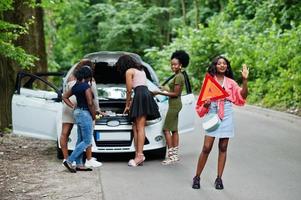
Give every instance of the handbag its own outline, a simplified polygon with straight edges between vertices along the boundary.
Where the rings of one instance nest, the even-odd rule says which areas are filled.
[[[218,114],[214,113],[209,113],[204,117],[202,125],[205,131],[210,132],[216,130],[219,126],[221,122],[220,118],[219,118]]]

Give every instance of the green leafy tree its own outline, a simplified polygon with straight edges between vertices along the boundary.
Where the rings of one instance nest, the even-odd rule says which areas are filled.
[[[47,71],[46,54],[44,41],[43,22],[43,11],[40,6],[40,0],[32,1],[31,0],[25,1],[17,0],[13,1],[7,0],[3,0],[0,4],[0,80],[0,97],[1,95],[0,104],[0,131],[11,126],[11,101],[14,90],[16,74],[19,70],[24,69],[35,71]]]
[[[169,62],[171,53],[177,49],[183,49],[189,52],[192,61],[187,69],[189,74],[193,74],[192,79],[194,90],[199,92],[207,67],[214,56],[224,55],[231,60],[236,80],[240,82],[240,71],[242,63],[247,63],[251,70],[249,83],[250,87],[249,103],[285,110],[289,109],[296,113],[300,112],[300,88],[296,84],[300,84],[300,68],[297,64],[300,60],[300,40],[301,2],[297,0],[261,0],[251,1],[229,0],[184,0],[180,1],[174,0],[132,0],[128,1],[106,0],[95,0],[91,1],[69,0],[64,1],[55,0],[49,1],[51,6],[47,10],[47,25],[48,29],[47,38],[49,61],[55,70],[63,69],[69,66],[87,53],[102,50],[119,50],[135,52],[141,55],[154,66],[162,81],[170,74]]]
[[[168,9],[162,7],[154,6],[147,7],[138,1],[121,1],[100,3],[96,2],[91,4],[89,1],[72,0],[60,2],[52,6],[51,1],[48,5],[48,11],[47,22],[48,30],[53,30],[47,32],[47,44],[50,57],[49,62],[54,70],[65,69],[88,53],[104,50],[116,50],[129,51],[138,53],[142,53],[144,49],[153,46],[160,46],[165,37],[160,34],[161,29],[157,24],[159,18],[163,15],[168,12]]]
[[[83,55],[84,49],[87,46],[84,42],[84,38],[88,37],[93,30],[92,27],[86,27],[82,26],[82,20],[87,11],[89,7],[89,0],[68,0],[64,1],[56,0],[50,1],[44,1],[43,5],[46,11],[45,24],[47,30],[46,35],[46,39],[49,68],[53,71],[65,70],[80,59]],[[93,45],[93,43],[88,45]]]
[[[195,91],[199,91],[207,68],[213,57],[220,55],[224,55],[230,59],[236,80],[240,83],[240,71],[242,63],[247,63],[250,67],[251,72],[249,81],[250,89],[250,94],[248,98],[248,102],[266,107],[270,107],[281,110],[290,111],[294,113],[300,113],[301,106],[300,101],[300,75],[301,67],[297,64],[300,60],[300,25],[296,26],[300,21],[291,20],[290,22],[293,26],[286,27],[280,15],[276,16],[275,13],[269,13],[267,18],[264,19],[259,17],[262,13],[262,9],[255,8],[258,1],[248,3],[244,1],[246,7],[240,8],[241,4],[237,7],[231,1],[225,9],[226,11],[233,10],[237,10],[237,17],[229,17],[229,12],[221,13],[210,18],[205,26],[201,25],[199,30],[188,26],[178,29],[177,36],[170,45],[166,46],[162,49],[156,48],[151,48],[146,50],[146,56],[150,58],[156,69],[160,71],[161,76],[166,76],[169,69],[168,62],[171,52],[177,49],[185,49],[190,53],[191,59],[191,64],[187,69],[189,73],[194,75],[192,80]],[[272,8],[279,6],[277,2],[265,1],[259,1],[260,5]],[[292,12],[289,17],[284,18],[297,19],[301,16],[301,12]],[[286,4],[282,7],[286,10],[297,9],[294,4]],[[252,14],[246,16],[239,13],[239,11],[246,9]],[[265,22],[271,19],[270,24]],[[167,67],[162,68],[162,64]]]

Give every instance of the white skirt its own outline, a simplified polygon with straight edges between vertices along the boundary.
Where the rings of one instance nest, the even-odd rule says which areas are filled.
[[[75,122],[73,115],[73,109],[71,108],[63,102],[62,118],[62,123],[70,123],[74,124]],[[74,95],[69,98],[72,103],[76,104],[76,98]]]

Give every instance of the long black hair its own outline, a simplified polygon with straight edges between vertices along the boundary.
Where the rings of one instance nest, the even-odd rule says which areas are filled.
[[[178,50],[174,52],[173,51],[171,58],[171,60],[175,58],[181,63],[183,68],[186,68],[188,66],[189,62],[189,57],[188,53],[187,53],[183,50]]]
[[[213,77],[217,74],[217,71],[216,66],[218,62],[219,59],[224,59],[226,61],[227,67],[227,68],[225,72],[225,76],[229,78],[234,79],[234,76],[231,68],[230,61],[226,58],[223,56],[218,56],[214,58],[212,62],[208,68],[207,72]]]
[[[143,70],[143,66],[131,56],[126,54],[127,55],[123,55],[120,57],[119,58],[115,65],[116,68],[120,73],[123,76],[128,69],[133,68],[140,70]]]

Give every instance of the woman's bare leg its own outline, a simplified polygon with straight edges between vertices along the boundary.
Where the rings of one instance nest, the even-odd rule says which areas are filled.
[[[145,141],[145,128],[146,116],[141,116],[136,119],[137,133],[137,145],[135,161],[137,164],[137,161],[140,161],[143,156],[143,149]]]
[[[226,161],[227,154],[227,150],[229,139],[230,138],[223,138],[219,139],[219,145],[218,145],[219,147],[218,162],[217,177],[221,178],[223,173]]]
[[[215,137],[205,136],[204,141],[203,148],[201,153],[199,157],[198,163],[197,165],[196,176],[200,176],[203,170],[207,160],[212,148],[214,141]]]
[[[172,137],[170,131],[168,130],[164,130],[165,137],[166,143],[166,144],[168,148],[169,149],[173,147]]]
[[[132,128],[133,129],[134,143],[135,151],[137,151],[137,150],[138,140],[137,142],[138,137],[137,132],[138,132],[137,127],[135,123],[133,123]]]
[[[86,152],[86,156],[87,160],[90,160],[92,157],[92,146],[91,144],[88,148],[87,146]]]
[[[60,144],[64,159],[67,159],[68,157],[68,148],[67,143],[68,145],[68,139],[70,134],[73,127],[73,124],[71,123],[63,123],[62,126],[62,130],[60,138]]]
[[[178,161],[180,160],[178,155],[179,147],[179,136],[178,131],[173,131],[172,133],[172,137],[173,153],[172,160],[174,161]]]
[[[178,147],[179,145],[179,136],[178,131],[173,131],[172,134],[172,146],[174,147]]]

